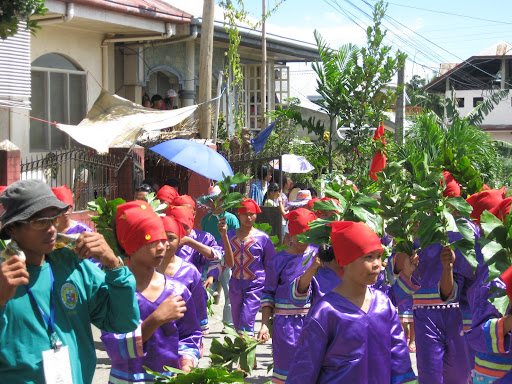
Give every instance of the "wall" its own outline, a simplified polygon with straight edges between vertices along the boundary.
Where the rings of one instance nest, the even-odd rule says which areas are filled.
[[[62,24],[45,25],[31,40],[31,62],[47,53],[58,53],[67,57],[81,66],[84,71],[88,72],[87,91],[87,109],[88,111],[100,93],[101,87],[97,82],[101,82],[102,76],[102,53],[101,49],[102,35],[98,33],[94,33],[70,28]],[[8,138],[12,142],[19,147],[23,158],[29,154],[29,135],[30,119],[24,115],[29,115],[31,111],[14,109],[10,116],[4,112],[0,114],[0,139]]]
[[[504,124],[508,125],[512,124],[512,107],[511,102],[512,94],[509,94],[508,98],[500,102],[489,115],[487,115],[482,124],[487,125],[502,125]],[[482,97],[486,99],[489,91],[475,90],[458,90],[456,93],[456,98],[465,98],[464,107],[458,109],[462,116],[466,116],[473,108],[473,97]],[[446,97],[451,97],[451,91],[446,93]]]

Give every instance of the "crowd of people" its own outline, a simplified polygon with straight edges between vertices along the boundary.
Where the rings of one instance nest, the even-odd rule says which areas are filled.
[[[487,300],[497,287],[512,286],[512,272],[508,271],[501,278],[487,282],[489,273],[478,244],[474,248],[480,262],[475,271],[458,250],[436,243],[411,255],[398,252],[382,263],[383,247],[393,243],[389,236],[380,237],[363,222],[332,221],[330,245],[301,243],[297,236],[307,231],[314,220],[333,216],[337,211],[315,211],[315,201],[331,200],[263,165],[235,214],[223,211],[219,203],[220,187],[213,186],[197,199],[180,192],[179,180],[169,178],[161,188],[155,180],[147,179],[136,189],[133,201],[118,205],[113,228],[120,255],[115,255],[103,237],[83,223],[71,219],[73,192],[64,186],[50,189],[42,180],[22,180],[0,189],[0,238],[9,241],[0,261],[0,377],[8,383],[74,382],[91,383],[96,361],[90,323],[102,330],[101,339],[112,362],[109,383],[151,382],[154,378],[143,366],[169,376],[163,365],[190,371],[203,356],[202,338],[209,332],[206,289],[221,285],[225,296],[223,322],[264,342],[272,341],[273,361],[272,383],[423,383],[427,384],[512,383],[511,339],[512,315],[499,313]],[[504,190],[486,189],[466,199],[474,209],[468,226],[476,238],[480,237],[480,215],[487,209],[502,221],[509,214],[512,198],[505,198]],[[282,225],[282,243],[290,246],[278,253],[269,235],[254,226],[262,207],[274,207]],[[152,192],[166,206],[164,216],[155,213],[145,198]],[[449,196],[461,195],[457,183],[445,175]],[[199,208],[209,209],[196,229],[196,215]],[[417,352],[417,376],[411,365],[410,352]],[[256,329],[256,314],[262,310],[261,327]],[[60,246],[61,239],[72,239],[69,246]],[[455,241],[461,234],[449,233],[450,238]]]
[[[167,110],[178,109],[178,99],[177,101],[178,93],[174,89],[170,89],[166,91],[165,98],[158,94],[155,94],[151,97],[143,91],[142,98],[142,105],[147,108],[151,108],[159,110]]]

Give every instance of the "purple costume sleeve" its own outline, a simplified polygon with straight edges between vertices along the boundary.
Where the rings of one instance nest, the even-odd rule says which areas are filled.
[[[182,297],[186,303],[187,309],[183,318],[163,324],[148,339],[144,344],[140,325],[135,331],[127,334],[115,334],[102,332],[102,340],[112,361],[112,367],[110,381],[125,382],[121,380],[129,382],[143,379],[149,381],[153,379],[152,375],[147,374],[143,366],[147,366],[154,371],[163,372],[163,366],[167,365],[176,368],[180,368],[182,359],[192,360],[196,367],[199,357],[199,348],[202,338],[202,333],[196,317],[195,308],[190,292],[182,283],[165,276],[165,285],[163,293],[152,303],[137,291],[137,295],[142,321],[151,315],[166,298],[172,294]]]
[[[412,368],[407,344],[396,312],[388,297],[382,292],[372,289],[372,302],[367,314],[339,294],[332,292],[328,293],[310,309],[309,319],[302,332],[286,383],[295,384],[310,384],[374,383],[379,384],[400,383],[400,384],[417,382]]]
[[[177,250],[176,255],[195,266],[198,270],[201,276],[206,275],[211,264],[223,258],[223,248],[217,244],[214,237],[208,232],[193,230],[189,237],[194,240],[211,248],[213,257],[212,259],[208,259],[188,245],[183,246]]]
[[[194,304],[198,321],[202,329],[204,330],[208,329],[207,300],[207,295],[202,283],[201,276],[195,267],[191,264],[185,261],[183,261],[181,266],[173,277],[176,280],[182,283],[190,290]]]

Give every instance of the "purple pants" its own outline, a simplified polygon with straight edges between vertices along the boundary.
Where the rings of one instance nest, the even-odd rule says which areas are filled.
[[[273,372],[272,383],[279,384],[284,384],[288,375],[289,369],[294,357],[298,340],[303,328],[305,317],[304,315],[275,315],[273,325],[272,339],[273,359],[274,363]]]
[[[234,327],[238,332],[246,331],[250,336],[254,336],[254,327],[256,314],[257,314],[260,307],[260,303],[264,285],[263,281],[253,280],[245,280],[237,279],[232,277],[229,286],[229,293]]]
[[[439,309],[414,309],[414,327],[416,336],[418,379],[420,384],[464,384],[471,383],[471,372],[465,339],[461,334],[462,330],[462,316],[459,308],[455,307],[448,308],[443,307]]]

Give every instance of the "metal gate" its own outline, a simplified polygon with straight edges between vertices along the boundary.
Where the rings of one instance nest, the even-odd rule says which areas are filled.
[[[98,197],[102,196],[109,200],[116,198],[118,193],[118,182],[115,176],[115,172],[119,165],[119,159],[111,154],[99,155],[92,151],[81,149],[74,148],[50,152],[45,154],[34,155],[21,162],[21,180],[36,179],[42,180],[52,187],[66,185],[72,190],[74,197],[74,211],[86,210],[88,202]]]

